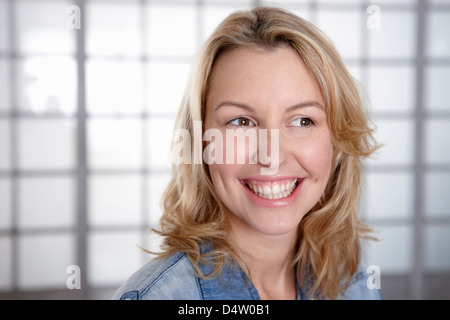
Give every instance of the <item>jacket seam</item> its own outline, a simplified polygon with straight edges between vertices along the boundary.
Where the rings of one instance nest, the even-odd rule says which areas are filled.
[[[169,271],[175,267],[182,259],[186,258],[186,255],[184,254],[182,255],[170,265],[161,272],[148,286],[144,289],[140,295],[140,298],[142,298],[156,283],[157,282]]]
[[[354,284],[354,283],[358,282],[362,279],[364,279],[365,275],[364,277],[364,272],[359,270],[353,277],[353,278],[350,283],[350,285]]]
[[[253,291],[254,290],[256,290],[256,292],[258,295],[259,297],[259,294],[256,289],[252,283],[251,285],[251,280],[246,278],[246,276],[243,270],[240,270],[239,274],[249,293],[253,301],[254,300],[259,300],[257,296],[256,297]],[[250,282],[247,282],[248,281]]]
[[[201,286],[200,279],[198,277],[194,277],[196,278],[196,284],[199,291],[200,296],[200,300],[205,300],[204,298],[203,291]]]

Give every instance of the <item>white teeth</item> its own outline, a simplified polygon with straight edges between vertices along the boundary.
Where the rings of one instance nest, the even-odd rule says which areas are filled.
[[[280,192],[280,186],[278,185],[274,185],[272,188],[272,194],[279,194]]]
[[[287,197],[292,193],[296,186],[297,179],[295,179],[285,184],[284,183],[280,185],[275,183],[271,186],[269,185],[259,186],[253,185],[251,182],[247,182],[247,186],[257,195],[263,198],[270,199],[279,199]]]

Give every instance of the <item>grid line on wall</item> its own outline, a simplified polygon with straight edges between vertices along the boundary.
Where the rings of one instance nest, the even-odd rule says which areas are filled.
[[[16,88],[14,85],[16,76],[15,67],[15,63],[10,63],[10,92],[12,93],[10,96],[10,105],[11,111],[9,115],[11,143],[10,145],[11,165],[11,230],[12,234],[11,239],[12,268],[11,272],[13,291],[18,291],[18,275],[16,265],[17,267],[19,262],[18,253],[18,204],[17,167],[16,169],[17,159],[17,144],[16,115],[15,109],[17,108],[16,95]],[[16,46],[15,40],[16,38],[16,31],[13,26],[14,24],[15,12],[12,4],[12,0],[8,1],[9,23],[9,45],[11,49],[10,52],[11,60],[13,60]]]
[[[423,295],[423,274],[424,270],[423,259],[423,247],[424,237],[422,228],[424,212],[423,198],[424,170],[423,172],[424,162],[423,156],[424,144],[424,130],[423,123],[420,119],[424,113],[424,84],[423,80],[425,75],[424,68],[425,46],[426,24],[426,9],[423,1],[420,0],[418,10],[416,11],[417,27],[416,58],[416,90],[415,121],[414,125],[415,129],[415,148],[414,157],[415,161],[414,184],[414,205],[415,209],[413,218],[414,224],[413,234],[414,248],[414,254],[411,280],[412,296],[413,299],[420,299]]]
[[[86,76],[85,65],[86,57],[85,52],[85,18],[81,19],[81,28],[76,31],[76,53],[78,81],[77,86],[78,91],[77,96],[77,137],[76,141],[77,149],[77,198],[76,223],[77,227],[76,238],[76,261],[82,271],[80,276],[81,288],[88,288],[88,262],[87,257],[88,247],[87,243],[88,239],[88,207],[89,187],[87,179],[88,173],[87,153],[86,114],[86,99],[85,80]],[[80,7],[80,12],[85,12],[85,0],[77,0],[76,4]],[[87,290],[81,290],[85,299]]]
[[[76,0],[75,3],[82,11],[81,28],[74,31],[76,44],[74,53],[77,69],[77,109],[75,115],[66,115],[48,114],[36,115],[19,109],[17,98],[17,61],[42,54],[19,52],[16,41],[18,30],[15,30],[15,6],[13,0],[7,0],[9,15],[9,52],[0,54],[0,58],[6,58],[10,63],[9,75],[10,83],[10,111],[0,115],[0,119],[6,119],[10,124],[10,170],[0,172],[0,177],[11,178],[11,213],[12,221],[10,230],[0,230],[0,236],[10,237],[12,244],[12,294],[19,294],[19,237],[24,234],[71,233],[75,235],[75,245],[76,263],[81,267],[82,298],[90,298],[89,291],[96,288],[90,283],[89,264],[89,236],[94,232],[125,231],[138,231],[144,244],[149,229],[152,225],[148,222],[149,210],[148,195],[150,191],[148,177],[153,174],[168,173],[166,170],[147,166],[150,155],[146,146],[150,143],[148,119],[172,119],[174,114],[161,112],[152,112],[144,93],[143,98],[143,109],[140,113],[127,115],[111,113],[93,115],[87,111],[86,98],[86,62],[92,57],[86,53],[86,17],[88,0]],[[450,217],[430,217],[425,214],[424,199],[424,181],[427,172],[450,172],[450,164],[428,164],[424,158],[425,146],[423,118],[428,119],[442,118],[450,121],[450,113],[446,111],[427,110],[425,106],[425,95],[426,67],[430,65],[450,66],[450,57],[429,57],[426,52],[427,20],[431,11],[441,10],[450,11],[450,4],[432,4],[428,1],[420,0],[410,7],[402,4],[383,4],[388,11],[400,11],[406,8],[414,13],[417,24],[415,55],[407,59],[393,57],[379,58],[369,57],[369,40],[371,31],[363,28],[360,45],[361,57],[345,59],[348,64],[360,67],[362,85],[366,86],[369,81],[369,66],[413,66],[415,73],[415,103],[412,111],[404,112],[375,112],[374,116],[376,120],[412,120],[414,124],[414,155],[412,164],[386,164],[365,167],[365,171],[371,173],[389,173],[407,172],[413,175],[414,212],[410,219],[396,218],[391,219],[381,218],[369,222],[378,226],[397,226],[406,225],[412,227],[414,248],[412,268],[408,279],[411,289],[410,298],[420,299],[426,296],[425,282],[426,269],[424,263],[425,254],[424,233],[425,227],[432,224],[441,224],[450,225]],[[18,178],[26,176],[73,176],[76,181],[76,225],[72,228],[40,228],[21,230],[19,226],[19,195]],[[76,120],[76,168],[72,170],[21,170],[18,166],[18,136],[17,121],[24,118],[39,119],[63,119],[70,118]],[[127,169],[112,169],[90,168],[88,162],[88,122],[92,119],[138,119],[142,125],[142,167]],[[90,226],[89,221],[89,177],[112,174],[126,175],[139,174],[141,182],[141,226]],[[169,57],[153,54],[147,50],[148,15],[146,9],[149,4],[164,4],[165,1],[139,0],[141,52],[138,56],[108,55],[94,55],[97,60],[137,60],[142,68],[144,87],[147,87],[147,74],[143,71],[146,64],[151,61],[178,62],[187,62],[191,57],[180,56]],[[312,0],[297,6],[307,9],[314,24],[321,9],[344,10],[356,8],[354,4],[341,5]],[[202,15],[207,0],[197,0],[193,2],[196,12],[196,48],[199,48],[204,30]],[[356,6],[364,12],[371,1],[362,0]],[[265,3],[259,0],[253,0],[250,5],[255,6]],[[365,22],[366,16],[361,14],[361,22]],[[209,5],[224,5],[207,3]]]

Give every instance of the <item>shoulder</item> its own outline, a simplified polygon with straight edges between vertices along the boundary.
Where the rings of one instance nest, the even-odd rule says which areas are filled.
[[[363,266],[360,266],[357,271],[348,287],[345,292],[340,298],[344,300],[382,300],[381,292],[379,288],[379,282],[377,287],[377,281],[379,281],[375,274],[373,274],[371,270],[367,269]]]
[[[197,278],[193,272],[193,268],[189,260],[185,254],[180,252],[165,258],[152,260],[147,263],[130,277],[125,282],[117,291],[114,295],[112,299],[121,300],[129,299],[136,300],[155,300],[159,299],[168,300],[174,299],[179,300],[183,300],[187,299],[192,300],[201,299]]]

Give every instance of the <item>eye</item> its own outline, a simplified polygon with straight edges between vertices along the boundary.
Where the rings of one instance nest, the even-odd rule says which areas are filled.
[[[243,117],[240,117],[233,119],[230,121],[226,123],[229,124],[237,126],[255,126],[255,125],[250,119]]]
[[[314,121],[312,119],[305,117],[300,117],[302,118],[298,118],[292,121],[289,125],[292,126],[305,127],[309,127],[315,125]]]

